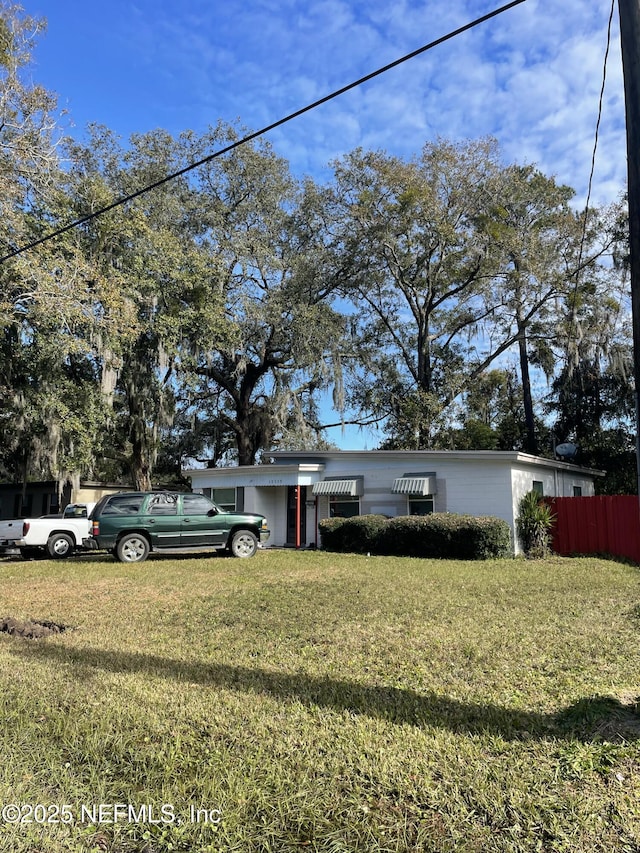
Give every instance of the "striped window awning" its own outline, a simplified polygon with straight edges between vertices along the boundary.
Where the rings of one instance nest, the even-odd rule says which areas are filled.
[[[328,479],[315,483],[312,490],[314,495],[346,496],[355,497],[363,496],[363,477],[347,479]]]
[[[435,474],[427,474],[425,475],[406,475],[400,478],[395,479],[392,490],[393,493],[400,494],[425,496],[436,494],[436,478]]]

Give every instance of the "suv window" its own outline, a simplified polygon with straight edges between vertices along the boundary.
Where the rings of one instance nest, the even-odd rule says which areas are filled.
[[[144,495],[116,495],[109,498],[107,503],[102,510],[102,515],[126,515],[138,513],[142,505],[144,499]]]
[[[217,510],[217,508],[209,499],[202,495],[187,493],[183,495],[183,511],[185,515],[189,514],[194,515],[206,515],[212,510]]]
[[[150,499],[148,510],[149,515],[157,515],[170,516],[177,515],[177,498],[175,495],[159,494]]]

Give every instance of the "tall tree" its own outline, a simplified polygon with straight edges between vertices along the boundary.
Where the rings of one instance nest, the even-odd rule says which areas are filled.
[[[475,359],[475,331],[490,311],[483,296],[495,270],[491,253],[492,236],[487,228],[487,207],[501,170],[497,147],[491,139],[457,145],[442,140],[425,145],[420,158],[406,162],[379,152],[357,150],[336,164],[332,211],[337,274],[343,281],[343,295],[353,303],[351,322],[357,366],[351,383],[350,404],[363,415],[376,416],[384,421],[391,446],[428,447],[433,441],[443,412],[464,388],[492,362],[489,354],[481,363]]]
[[[531,166],[502,166],[495,142],[484,140],[458,145],[441,141],[425,146],[421,158],[407,162],[380,153],[354,152],[337,164],[331,210],[335,274],[342,279],[344,297],[352,302],[351,328],[356,356],[349,401],[361,416],[381,419],[389,436],[386,447],[426,447],[438,442],[453,414],[450,406],[488,370],[516,350],[526,431],[523,447],[533,453],[539,451],[532,371],[554,374],[553,353],[549,343],[558,323],[557,307],[565,305],[579,274],[582,288],[586,271],[596,267],[613,240],[594,212],[586,226],[568,205],[574,192]]]
[[[604,266],[597,270],[592,269],[569,296],[564,309],[560,311],[556,331],[551,342],[557,367],[545,407],[558,441],[578,444],[580,463],[606,470],[606,477],[597,484],[601,491],[609,493],[637,491],[634,461],[635,406],[634,396],[632,336],[630,327],[629,296],[624,275],[624,267]]]
[[[523,398],[526,428],[525,449],[533,454],[538,452],[531,373],[531,363],[540,365],[552,374],[553,366],[548,345],[549,331],[555,325],[555,311],[559,300],[571,292],[574,276],[578,274],[581,222],[568,205],[574,193],[570,187],[557,185],[554,179],[546,177],[534,167],[513,165],[504,169],[500,180],[495,186],[495,194],[485,224],[493,240],[492,253],[496,260],[497,269],[492,288],[485,291],[490,325],[484,326],[491,353],[499,353],[516,345]],[[583,263],[593,263],[593,255]]]
[[[101,364],[103,383],[112,412],[108,441],[111,446],[111,470],[122,468],[138,488],[150,489],[162,431],[173,423],[180,365],[191,357],[191,342],[204,334],[210,335],[220,318],[216,289],[216,263],[198,240],[193,215],[193,193],[185,178],[143,194],[129,204],[99,217],[78,232],[78,241],[89,263],[99,270],[105,263],[125,309],[119,313],[101,303],[101,313],[109,317],[116,333],[102,339]],[[130,147],[124,150],[114,135],[102,127],[92,127],[88,144],[69,144],[73,168],[69,171],[68,192],[79,215],[141,189],[184,166],[185,140],[175,140],[163,131],[132,137]]]
[[[290,174],[288,166],[266,143],[246,144],[226,156],[215,158],[199,169],[197,179],[198,219],[201,226],[200,240],[222,269],[216,286],[224,304],[226,333],[216,338],[203,338],[197,342],[198,400],[213,407],[214,417],[221,420],[234,437],[239,465],[253,464],[261,449],[269,449],[283,432],[291,429],[291,416],[301,425],[313,407],[313,400],[318,391],[339,385],[335,355],[343,332],[343,319],[331,306],[332,284],[318,272],[323,255],[321,240],[312,224],[316,213],[315,194],[310,184],[305,194]],[[222,123],[201,139],[194,140],[191,157],[195,161],[238,140],[238,130]]]
[[[455,417],[450,417],[437,439],[439,446],[449,449],[468,450],[520,450],[526,446],[527,428],[523,402],[523,394],[516,367],[491,369],[477,376],[473,383],[457,402]],[[536,434],[551,447],[552,443],[549,439],[550,430],[541,417],[536,416],[535,424]]]
[[[91,365],[84,361],[78,343],[78,330],[87,326],[87,302],[73,291],[64,254],[56,257],[50,245],[5,260],[0,267],[0,466],[4,476],[19,481],[35,476],[60,478],[87,460],[90,453],[81,411],[92,421],[96,414],[96,401],[91,391],[77,384],[77,378],[91,372]],[[0,254],[6,255],[42,235],[52,226],[59,173],[57,148],[59,139],[55,96],[31,81],[30,62],[37,38],[44,31],[44,22],[25,16],[19,6],[0,5],[0,210]]]

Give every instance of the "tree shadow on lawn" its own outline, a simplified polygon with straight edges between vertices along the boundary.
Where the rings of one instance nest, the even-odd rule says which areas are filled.
[[[11,652],[27,660],[47,660],[58,666],[68,667],[79,677],[90,678],[92,671],[102,670],[114,673],[141,673],[211,688],[218,688],[269,696],[288,701],[387,720],[396,724],[440,728],[463,734],[494,734],[508,740],[524,740],[534,738],[564,738],[585,741],[623,741],[640,740],[640,696],[625,703],[607,695],[584,698],[555,714],[543,714],[486,703],[465,702],[439,694],[392,686],[364,684],[355,681],[223,664],[181,661],[153,655],[102,650],[92,648],[76,649],[44,641],[25,645],[24,641],[14,640]]]

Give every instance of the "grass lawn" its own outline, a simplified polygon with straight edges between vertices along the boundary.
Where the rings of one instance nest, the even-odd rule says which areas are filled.
[[[549,851],[638,853],[640,849],[640,720],[635,702],[640,695],[640,569],[594,558],[463,563],[267,550],[251,560],[163,558],[128,567],[107,559],[0,563],[1,617],[54,621],[70,627],[63,633],[36,640],[0,634],[1,709],[0,714],[0,853],[58,853],[62,851],[221,851],[320,851],[330,853],[425,851]]]

